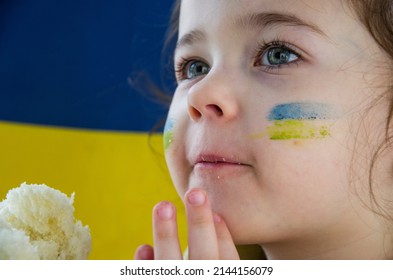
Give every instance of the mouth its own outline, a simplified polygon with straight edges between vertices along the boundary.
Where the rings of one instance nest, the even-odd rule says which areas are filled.
[[[199,154],[195,156],[193,161],[191,161],[192,167],[192,177],[198,185],[202,185],[207,184],[206,187],[211,182],[217,183],[218,179],[221,183],[219,184],[239,182],[244,175],[249,174],[253,169],[252,165],[248,162],[244,158],[229,152],[225,153],[221,152],[217,153],[208,153],[204,152]]]
[[[250,165],[245,163],[238,159],[234,156],[221,155],[217,154],[200,154],[196,159],[194,162],[194,169],[203,170],[221,170],[227,168],[242,168]]]

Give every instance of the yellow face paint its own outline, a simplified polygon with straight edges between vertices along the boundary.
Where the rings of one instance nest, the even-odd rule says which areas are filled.
[[[325,124],[323,125],[315,121],[322,120],[333,119],[337,117],[337,112],[331,105],[322,103],[292,103],[280,104],[274,107],[270,112],[267,119],[272,122],[272,125],[267,126],[266,130],[256,135],[251,135],[252,138],[258,138],[267,136],[273,140],[305,139],[323,139],[331,136],[331,131],[330,126]]]
[[[322,139],[331,136],[331,131],[329,127],[325,125],[316,125],[314,121],[298,120],[282,120],[280,121],[274,121],[274,125],[267,127],[267,135],[269,135],[270,139],[275,140],[301,139]]]

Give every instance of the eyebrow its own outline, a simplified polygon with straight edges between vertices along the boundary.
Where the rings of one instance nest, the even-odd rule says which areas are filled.
[[[177,42],[176,45],[176,49],[186,46],[194,44],[195,42],[202,41],[206,39],[205,33],[201,30],[199,29],[195,29],[181,37]]]
[[[264,12],[262,13],[255,13],[246,15],[236,19],[233,22],[234,26],[238,28],[245,30],[250,29],[263,29],[272,27],[285,26],[290,26],[307,28],[307,29],[324,37],[328,36],[316,25],[312,23],[306,21],[294,15],[289,14],[275,13],[270,13]],[[206,39],[205,33],[200,29],[195,29],[188,33],[187,33],[180,38],[176,44],[176,49],[186,46],[194,44],[195,42],[202,41]]]
[[[292,14],[274,13],[262,12],[264,13],[249,14],[234,20],[234,25],[239,26],[244,29],[261,29],[278,26],[286,26],[303,27],[308,29],[311,31],[323,36],[327,35],[316,25],[312,23],[306,21]]]

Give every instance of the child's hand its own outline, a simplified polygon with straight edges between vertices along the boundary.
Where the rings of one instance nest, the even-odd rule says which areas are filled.
[[[199,189],[194,189],[185,194],[185,199],[186,211],[187,215],[188,233],[189,259],[201,259],[205,260],[212,259],[240,259],[228,229],[223,219],[216,214],[212,213],[208,197],[204,191]],[[183,259],[178,238],[176,216],[176,209],[170,202],[161,202],[155,206],[153,213],[153,230],[155,249],[148,245],[143,245],[138,248],[135,254],[135,259],[142,260],[155,259],[159,260],[172,259]]]

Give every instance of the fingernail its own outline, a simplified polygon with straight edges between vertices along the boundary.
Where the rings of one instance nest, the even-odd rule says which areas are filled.
[[[200,206],[204,204],[206,199],[206,196],[204,192],[200,190],[194,190],[189,193],[187,198],[189,203],[192,205],[196,206]]]
[[[168,220],[172,218],[173,216],[174,211],[172,205],[168,202],[161,202],[157,207],[156,211],[159,218],[163,220]]]
[[[152,249],[149,245],[141,245],[137,250],[137,259],[144,260],[149,260],[154,258],[154,253]]]

